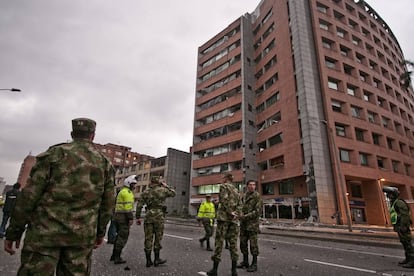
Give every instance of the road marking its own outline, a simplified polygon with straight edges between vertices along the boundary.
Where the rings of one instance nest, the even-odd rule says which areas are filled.
[[[353,270],[375,274],[377,273],[376,271],[372,270],[365,269],[356,267],[348,266],[337,264],[325,262],[315,260],[305,259],[304,259],[305,261],[319,264],[331,266],[343,268]]]
[[[207,276],[207,273],[202,271],[198,272],[199,275]]]
[[[167,234],[164,234],[164,236],[168,236],[169,237],[181,239],[186,240],[192,241],[194,239],[190,238],[179,236]]]
[[[307,247],[311,247],[315,248],[332,250],[348,252],[355,253],[377,256],[381,256],[393,258],[401,258],[401,256],[390,255],[379,253],[370,252],[354,250],[352,249],[347,249],[339,248],[328,246],[324,246],[301,243],[293,242],[280,241],[268,239],[258,239],[261,240],[271,242],[286,244],[297,245]]]

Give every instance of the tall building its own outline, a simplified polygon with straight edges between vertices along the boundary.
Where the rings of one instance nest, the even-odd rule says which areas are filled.
[[[136,175],[137,180],[137,184],[135,188],[135,197],[138,198],[143,191],[148,188],[149,183],[152,176],[159,176],[169,185],[175,187],[176,191],[176,196],[172,198],[167,198],[166,203],[168,213],[175,215],[188,215],[189,190],[190,182],[191,158],[190,153],[181,151],[176,149],[168,148],[166,156],[142,161],[130,166],[122,168],[123,170],[118,169],[115,176],[117,185],[118,187],[122,185],[124,179],[131,175]]]
[[[30,153],[30,154],[26,156],[20,168],[19,173],[17,180],[17,182],[19,182],[22,188],[26,186],[28,178],[29,178],[32,167],[35,165],[36,161],[36,157],[34,156]]]
[[[412,86],[407,89],[400,83],[400,76],[407,71],[402,50],[392,31],[376,11],[367,2],[360,0],[262,0],[253,12],[242,15],[198,49],[198,57],[190,198],[190,211],[193,215],[206,193],[217,194],[223,173],[232,172],[237,186],[242,190],[248,178],[258,180],[258,186],[264,200],[264,216],[270,218],[307,219],[324,223],[337,223],[341,224],[362,223],[382,225],[390,224],[382,185],[397,186],[403,198],[410,200],[414,197],[414,122],[413,118],[414,104]]]
[[[95,143],[98,149],[112,162],[113,166],[117,169],[122,169],[123,167],[127,167],[142,161],[151,159],[153,157],[134,152],[132,152],[130,147],[109,143],[103,145]]]

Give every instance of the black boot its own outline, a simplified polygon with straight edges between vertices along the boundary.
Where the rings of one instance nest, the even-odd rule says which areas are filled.
[[[151,250],[145,250],[146,260],[146,267],[150,267],[154,264],[153,263],[151,259]]]
[[[114,248],[113,254],[113,258],[114,264],[122,264],[127,262],[121,258],[121,254],[122,250],[116,249]]]
[[[225,249],[229,249],[229,243],[226,238],[225,243]]]
[[[155,258],[154,262],[154,266],[156,267],[167,262],[167,260],[160,259],[159,255],[160,253],[160,251],[158,250],[156,251],[154,251]]]
[[[205,237],[200,239],[199,238],[200,246],[202,247],[205,245],[203,244],[206,239]]]
[[[210,246],[210,239],[208,238],[206,238],[206,242],[207,246],[206,250],[208,251],[212,251],[212,248]]]
[[[243,254],[243,261],[236,267],[239,268],[248,268],[249,266],[248,258],[248,254]]]
[[[231,273],[232,276],[236,276],[238,275],[237,272],[237,260],[232,260]]]
[[[215,260],[214,259],[213,268],[211,270],[207,272],[207,275],[210,276],[217,276],[217,271],[219,263],[219,261]]]
[[[257,255],[253,255],[253,259],[252,263],[247,269],[248,272],[256,272],[257,270]]]

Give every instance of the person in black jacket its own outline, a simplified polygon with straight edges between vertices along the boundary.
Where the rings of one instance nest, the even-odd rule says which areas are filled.
[[[20,190],[20,183],[15,183],[13,186],[12,190],[9,190],[6,194],[5,205],[4,203],[3,210],[3,217],[2,222],[0,228],[0,238],[3,238],[5,234],[5,229],[14,208],[18,194],[20,193],[19,188]]]

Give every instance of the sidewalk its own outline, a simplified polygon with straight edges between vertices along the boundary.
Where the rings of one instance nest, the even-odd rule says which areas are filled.
[[[392,227],[383,227],[371,225],[362,225],[360,224],[352,225],[352,232],[350,232],[347,225],[331,225],[316,223],[308,223],[304,221],[280,220],[264,220],[260,227],[261,234],[273,235],[309,239],[332,241],[370,246],[385,247],[402,248],[397,235],[393,230]],[[166,223],[188,225],[198,227],[198,222],[194,219],[190,219],[171,217],[166,217]]]

